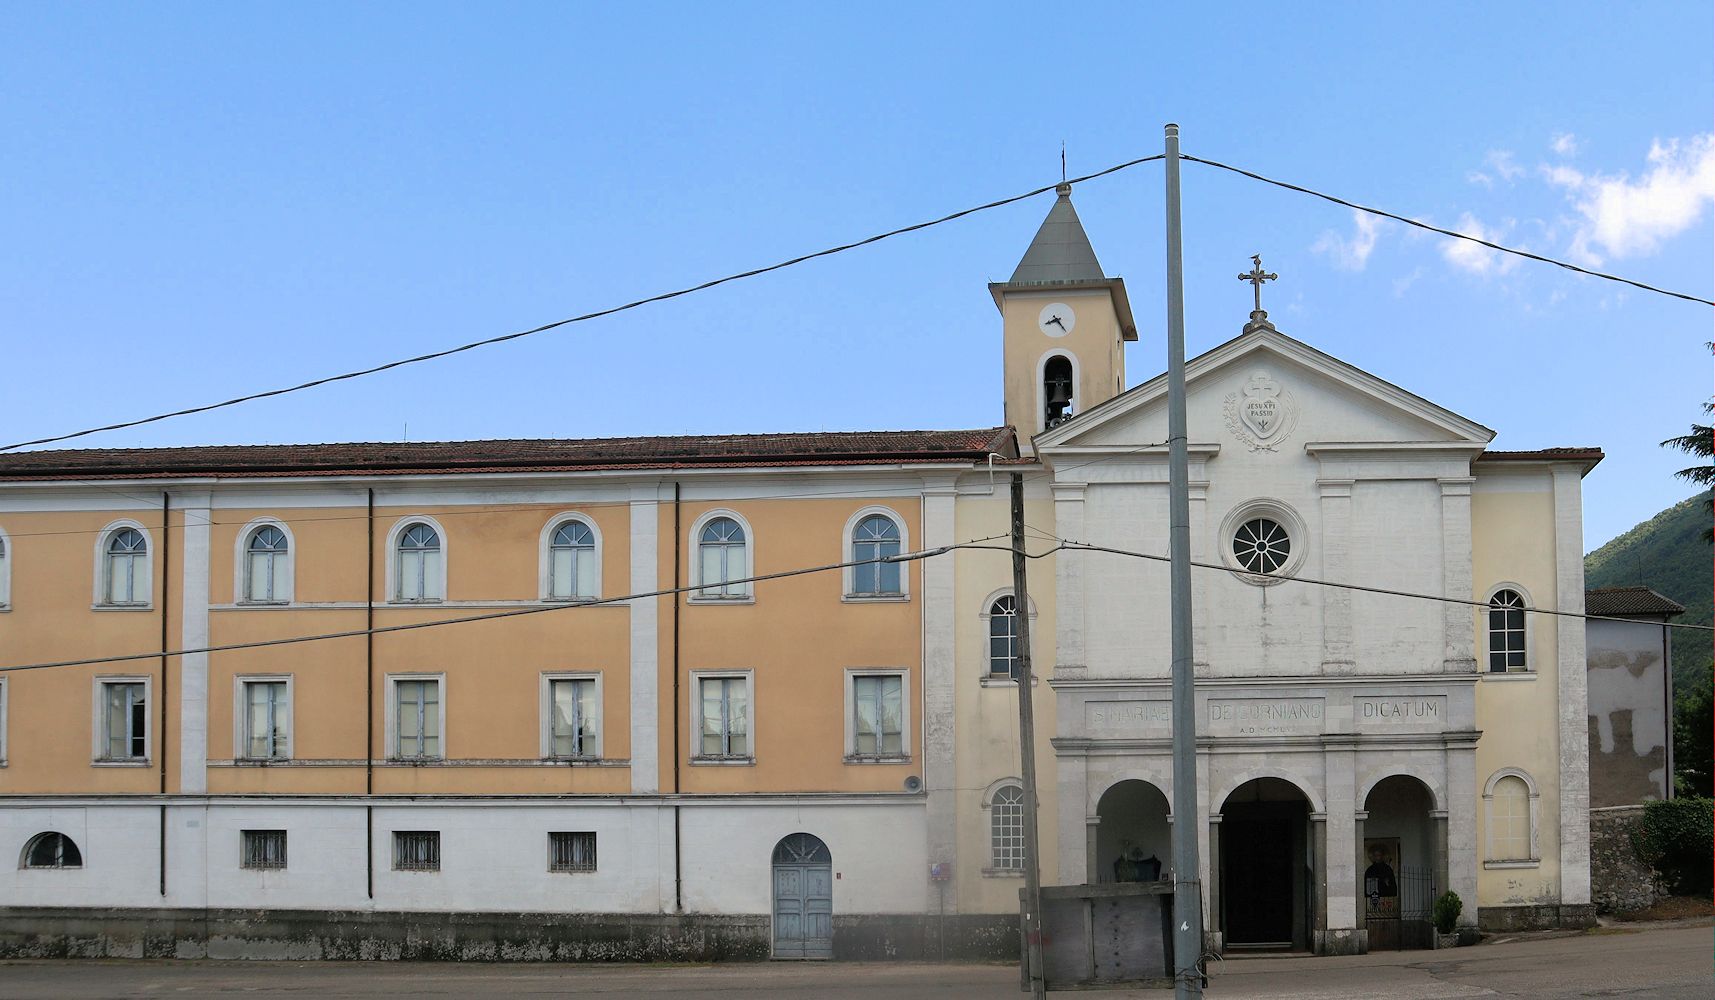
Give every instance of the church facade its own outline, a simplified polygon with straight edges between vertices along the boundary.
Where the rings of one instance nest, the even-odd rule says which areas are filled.
[[[1065,188],[1009,281],[992,284],[1005,362],[1005,424],[962,431],[29,452],[0,456],[0,662],[0,675],[0,857],[0,951],[10,954],[609,958],[949,956],[1014,952],[1023,849],[1017,710],[1018,621],[1033,630],[1044,881],[1128,881],[1171,874],[1166,569],[1166,459],[1163,379],[1127,387],[1124,346],[1138,337],[1123,281],[1104,275]],[[1589,920],[1584,623],[1524,609],[1583,610],[1580,477],[1602,457],[1597,450],[1491,451],[1493,431],[1276,330],[1259,307],[1241,334],[1188,364],[1198,704],[1200,878],[1216,946],[1349,952],[1420,944],[1430,896],[1457,891],[1469,924],[1532,926]],[[1050,553],[1032,561],[1030,594],[1011,592],[1006,473],[1024,476],[1029,548]],[[891,560],[766,580],[757,577],[861,560]]]

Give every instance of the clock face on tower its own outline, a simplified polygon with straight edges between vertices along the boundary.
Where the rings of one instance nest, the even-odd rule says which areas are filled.
[[[1061,337],[1070,333],[1075,326],[1076,318],[1071,307],[1063,302],[1052,302],[1043,307],[1039,315],[1039,329],[1045,334],[1052,337]]]

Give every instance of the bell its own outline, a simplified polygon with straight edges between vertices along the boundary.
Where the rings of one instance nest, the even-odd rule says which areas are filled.
[[[1046,411],[1046,423],[1050,428],[1069,418],[1071,406],[1070,385],[1068,381],[1056,379],[1047,383],[1048,395]]]

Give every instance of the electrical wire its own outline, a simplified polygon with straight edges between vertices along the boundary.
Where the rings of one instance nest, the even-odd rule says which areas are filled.
[[[252,401],[279,396],[433,360],[542,333],[573,324],[589,321],[695,293],[733,282],[788,268],[808,261],[845,252],[898,236],[945,224],[973,214],[1009,205],[1053,190],[1061,184],[1078,184],[1148,162],[1164,159],[1162,153],[1126,161],[1095,172],[943,215],[934,219],[897,228],[851,242],[808,253],[769,265],[730,274],[689,286],[529,328],[444,349],[284,387],[247,394],[221,401],[46,437],[0,445],[0,452],[79,438],[93,434],[139,426],[173,418],[212,411]]]
[[[643,592],[608,598],[535,606],[481,614],[393,625],[199,647],[7,666],[0,666],[0,673],[5,673],[159,659],[166,657],[227,652],[409,631],[603,606],[706,590],[710,585],[705,583]],[[998,548],[1010,552],[1011,548],[983,544],[1006,535],[994,535],[893,556],[843,562],[787,570],[722,581],[722,585],[749,584],[796,577],[866,565],[920,561],[965,549]]]
[[[1298,575],[1282,576],[1255,573],[1222,564],[1191,560],[1190,565],[1195,568],[1218,571],[1235,577],[1251,579],[1265,578],[1282,582],[1293,582],[1381,595],[1417,599],[1466,606],[1486,610],[1497,610],[1494,606],[1484,601],[1415,592]],[[1092,544],[1054,536],[1060,543],[1056,550],[1099,552],[1165,563],[1170,562],[1170,556]],[[1636,623],[1636,619],[1548,609],[1528,605],[1511,609],[1545,615],[1580,619]],[[1662,627],[1715,632],[1715,625],[1661,622]]]
[[[1448,237],[1472,242],[1493,250],[1560,267],[1584,275],[1622,283],[1642,290],[1715,307],[1715,301],[1655,286],[1613,274],[1593,270],[1562,260],[1507,246],[1467,234],[1439,227],[1389,211],[1352,202],[1342,198],[1299,185],[1271,178],[1258,173],[1217,161],[1180,153],[1181,159],[1224,170],[1261,182],[1314,197],[1361,212],[1385,218]]]

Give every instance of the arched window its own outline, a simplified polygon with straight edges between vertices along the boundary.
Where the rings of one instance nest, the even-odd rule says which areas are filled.
[[[262,525],[250,534],[245,551],[245,600],[260,603],[280,603],[290,600],[289,577],[289,544],[285,533],[276,525]]]
[[[552,600],[569,600],[594,598],[597,594],[599,572],[594,531],[585,523],[575,519],[567,519],[554,528],[549,544],[549,576],[547,597]]]
[[[148,546],[145,534],[134,528],[126,527],[111,533],[105,548],[103,571],[103,602],[112,605],[128,605],[147,604],[149,597],[150,573],[148,563]]]
[[[81,854],[75,842],[60,832],[44,832],[31,839],[25,848],[21,867],[39,869],[80,868],[82,864]]]
[[[1485,790],[1484,799],[1487,827],[1487,865],[1494,867],[1529,867],[1540,863],[1537,844],[1538,793],[1533,781],[1527,773],[1517,768],[1504,768],[1491,777]]]
[[[1044,427],[1051,428],[1071,418],[1075,411],[1075,382],[1072,362],[1064,355],[1055,355],[1047,360],[1043,368]]]
[[[1511,589],[1500,589],[1491,596],[1489,603],[1488,631],[1489,671],[1495,673],[1528,670],[1525,599],[1518,591]]]
[[[1016,599],[1008,593],[995,599],[988,610],[989,654],[989,676],[1018,680],[1019,655]]]
[[[1024,792],[1019,785],[1006,784],[995,790],[990,803],[992,869],[1010,871],[1022,870],[1024,866],[1024,838],[1023,834]]]
[[[744,528],[732,517],[720,516],[712,519],[702,526],[698,536],[699,582],[702,586],[697,596],[704,599],[741,598],[749,595],[749,583],[740,582],[748,575],[748,545]]]
[[[441,540],[435,529],[426,523],[413,522],[398,536],[396,564],[396,598],[401,601],[437,601],[443,599],[444,573],[443,569]]]
[[[855,562],[891,558],[899,555],[901,550],[901,532],[898,523],[884,514],[874,514],[863,518],[853,531],[851,559]],[[853,596],[890,596],[903,594],[901,579],[902,567],[898,562],[873,562],[853,567]]]

